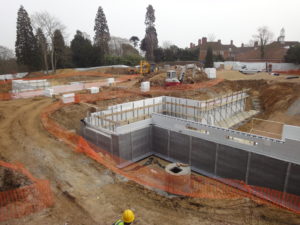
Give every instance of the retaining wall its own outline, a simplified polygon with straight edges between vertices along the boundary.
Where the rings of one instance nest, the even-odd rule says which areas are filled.
[[[246,184],[269,188],[293,194],[300,195],[300,155],[297,147],[300,142],[288,139],[282,140],[268,138],[227,129],[219,128],[165,115],[153,114],[151,123],[152,125],[145,123],[135,130],[122,134],[106,133],[82,124],[81,135],[91,142],[105,149],[123,160],[120,166],[126,166],[130,161],[134,162],[153,154],[170,161],[186,163],[191,165],[193,170],[205,175],[212,177],[234,179],[244,181]],[[228,136],[238,138],[239,142],[228,139]],[[196,128],[192,130],[186,126]],[[246,140],[249,142],[242,142],[240,140]]]

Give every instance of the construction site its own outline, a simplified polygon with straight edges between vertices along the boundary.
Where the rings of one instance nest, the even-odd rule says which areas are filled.
[[[45,76],[40,73],[32,73],[20,79],[1,81],[0,122],[0,224],[111,224],[126,207],[132,209],[136,216],[135,224],[182,224],[186,223],[224,225],[258,225],[300,224],[300,155],[299,151],[300,135],[300,79],[285,79],[290,75],[283,73],[276,77],[264,72],[251,75],[246,75],[234,70],[218,69],[214,75],[196,66],[184,66],[170,66],[160,65],[156,70],[147,74],[134,74],[126,67],[93,68],[82,71],[74,69],[59,70],[57,74]]]

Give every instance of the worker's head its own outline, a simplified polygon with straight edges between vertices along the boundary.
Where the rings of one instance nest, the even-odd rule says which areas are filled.
[[[123,222],[126,224],[131,224],[134,220],[135,219],[134,214],[135,213],[131,212],[133,211],[128,209],[124,211],[122,217]]]

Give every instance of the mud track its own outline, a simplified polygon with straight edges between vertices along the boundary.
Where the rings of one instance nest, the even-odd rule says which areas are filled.
[[[262,225],[269,224],[275,225],[284,224],[300,224],[300,217],[288,212],[278,209],[257,205],[247,199],[231,200],[217,200],[192,199],[180,197],[167,198],[160,195],[114,174],[97,163],[83,155],[76,153],[62,142],[56,139],[44,130],[40,121],[40,114],[43,109],[52,103],[50,99],[42,98],[6,101],[0,101],[0,158],[10,162],[20,161],[35,177],[48,179],[51,183],[55,198],[55,207],[40,212],[23,218],[0,223],[13,225],[22,224],[38,225],[57,224],[88,225],[97,224],[101,225],[112,224],[119,216],[123,209],[132,208],[136,213],[137,220],[135,224],[184,224],[217,225],[258,224]]]

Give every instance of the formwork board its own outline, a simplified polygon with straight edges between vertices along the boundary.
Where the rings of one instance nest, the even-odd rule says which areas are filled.
[[[300,195],[300,165],[292,164],[291,165],[290,172],[288,181],[287,185],[286,192],[297,195]]]
[[[133,160],[142,156],[152,151],[151,148],[151,136],[150,127],[147,127],[134,132],[133,131],[131,135],[132,143],[132,160]]]
[[[190,137],[187,135],[176,132],[170,132],[170,142],[169,157],[170,157],[178,161],[179,162],[185,163],[189,163],[190,149],[189,141]]]
[[[168,156],[168,130],[164,129],[154,126],[152,128],[152,151],[159,153],[163,155]]]
[[[251,153],[250,168],[249,173],[248,184],[275,189],[281,191],[283,191],[284,188],[285,178],[287,170],[288,163],[283,161],[272,158],[266,156],[260,155],[253,153]]]
[[[228,146],[220,144],[218,149],[217,152],[217,171],[216,175],[222,178],[226,178],[242,180],[245,181],[246,177],[247,163],[248,157],[248,153],[245,151]]]
[[[203,170],[212,174],[214,173],[215,163],[216,152],[216,148],[217,144],[212,142],[197,138],[192,137],[192,142],[191,163],[191,165],[199,170]]]

